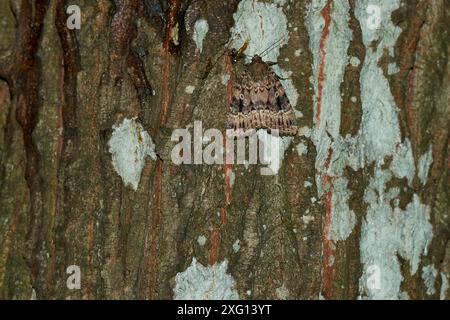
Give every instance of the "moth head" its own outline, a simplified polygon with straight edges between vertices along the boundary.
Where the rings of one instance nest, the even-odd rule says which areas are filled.
[[[238,52],[235,48],[234,48],[230,50],[229,54],[231,58],[231,60],[233,64],[237,63],[238,59],[239,59]]]
[[[231,58],[232,63],[235,64],[243,57],[247,57],[246,56],[244,52],[248,47],[250,39],[246,39],[242,46],[239,49],[233,48],[230,50],[228,50],[228,53]]]
[[[263,62],[262,57],[256,54],[252,57],[252,61],[250,62],[255,63],[261,63]]]

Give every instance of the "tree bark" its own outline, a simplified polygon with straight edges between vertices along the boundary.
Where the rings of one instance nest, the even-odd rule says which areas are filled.
[[[200,267],[210,271],[227,261],[225,273],[232,278],[232,289],[240,299],[345,299],[370,298],[446,299],[450,269],[450,218],[448,214],[450,69],[449,64],[450,2],[443,0],[380,1],[350,0],[261,1],[239,0],[114,0],[8,0],[0,3],[0,299],[168,299],[193,296],[179,288],[181,279]],[[276,58],[283,82],[296,113],[300,132],[291,140],[283,138],[287,146],[276,176],[260,175],[261,165],[218,164],[176,165],[171,160],[173,130],[192,127],[195,121],[202,121],[203,129],[216,128],[224,132],[235,68],[226,50],[242,45],[237,26],[247,26],[240,34],[250,35],[248,55],[256,54],[258,48],[285,34],[283,42],[267,55]],[[111,138],[124,119],[135,119],[153,140],[157,156],[146,158],[136,190],[119,176],[111,151]],[[81,11],[81,29],[67,28],[67,6],[78,5]],[[81,269],[81,288],[71,290],[67,285],[67,268],[73,264]],[[379,287],[368,284],[374,267],[381,283]],[[199,29],[198,20],[206,20],[207,30]]]

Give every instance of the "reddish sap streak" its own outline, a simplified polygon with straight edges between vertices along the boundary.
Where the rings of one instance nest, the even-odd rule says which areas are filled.
[[[180,0],[170,0],[170,9],[168,15],[168,19],[163,46],[163,54],[164,62],[162,68],[162,108],[160,114],[160,121],[161,125],[165,125],[167,118],[167,114],[169,106],[170,98],[170,89],[169,85],[170,71],[170,62],[171,56],[170,49],[170,45],[172,41],[172,33],[177,23],[177,19],[181,4]]]
[[[161,212],[161,201],[163,165],[163,163],[159,158],[156,163],[155,184],[155,191],[154,196],[155,200],[152,214],[151,218],[150,239],[150,252],[148,258],[148,272],[149,276],[148,280],[149,298],[150,299],[156,298],[154,296],[156,284],[157,270],[157,265],[158,247],[160,226]]]
[[[323,234],[323,264],[322,287],[322,292],[325,298],[329,300],[332,296],[332,292],[334,273],[334,269],[332,265],[332,260],[335,253],[335,249],[333,249],[333,244],[330,238],[331,219],[332,207],[333,177],[327,175],[331,164],[332,150],[330,149],[326,165],[326,169],[322,181],[322,185],[325,186],[328,182],[329,188],[327,194],[323,196],[322,201],[326,208],[326,213]],[[321,13],[325,23],[320,40],[320,57],[318,79],[317,106],[316,105],[315,123],[316,127],[320,125],[322,107],[324,83],[325,79],[326,51],[326,46],[330,33],[332,1],[329,0]]]
[[[215,227],[212,232],[211,235],[211,247],[209,253],[208,264],[210,265],[214,265],[217,261],[218,257],[218,253],[220,241],[220,227]]]
[[[335,251],[332,240],[330,240],[331,217],[332,213],[332,205],[333,183],[333,177],[328,176],[328,171],[330,167],[331,163],[332,153],[333,155],[332,149],[330,149],[326,165],[326,170],[325,175],[323,179],[322,185],[329,183],[329,190],[323,198],[324,205],[326,206],[326,213],[324,226],[323,233],[323,265],[322,288],[322,293],[326,299],[331,299],[332,297],[333,282],[334,276],[333,258],[335,255]]]
[[[150,253],[148,257],[148,295],[149,299],[154,299],[155,297],[157,277],[157,265],[158,247],[160,226],[161,214],[162,188],[163,162],[158,158],[156,165],[155,182],[154,205],[152,209],[151,226]],[[170,77],[170,61],[171,57],[170,48],[170,44],[172,40],[172,33],[177,21],[178,13],[180,9],[181,3],[179,0],[170,0],[169,7],[168,20],[165,32],[165,36],[163,44],[163,56],[164,62],[162,68],[162,73],[161,77],[162,85],[162,99],[161,103],[162,107],[160,113],[160,126],[164,126],[167,119],[167,113],[169,108],[170,98],[170,87],[169,83]]]
[[[318,93],[317,102],[316,119],[316,123],[319,124],[320,120],[321,111],[322,105],[323,87],[323,83],[325,78],[325,71],[326,49],[326,43],[329,37],[330,29],[330,25],[331,19],[330,14],[332,6],[332,1],[328,1],[327,5],[324,8],[321,13],[324,19],[325,23],[322,33],[320,41],[320,59],[318,79]]]
[[[416,137],[416,132],[412,129],[415,128],[414,124],[418,122],[415,121],[416,115],[414,109],[414,97],[416,89],[415,88],[415,79],[417,70],[415,66],[408,76],[408,86],[409,84],[408,92],[408,96],[406,106],[406,113],[408,126],[410,129],[411,137],[413,141],[414,141]]]
[[[232,171],[232,164],[225,161],[224,167],[225,185],[225,200],[226,198],[225,209],[231,202],[231,183],[230,178]],[[232,101],[234,76],[232,70],[231,63],[231,59],[229,55],[226,55],[226,70],[230,78],[227,84],[227,97],[228,105],[230,105]],[[226,153],[228,149],[227,144],[226,133],[224,136],[224,147]]]
[[[220,229],[227,224],[227,208],[231,201],[232,192],[231,187],[231,181],[230,177],[232,172],[232,165],[226,160],[224,166],[225,188],[225,202],[223,206],[220,211],[220,225],[215,227],[211,234],[211,245],[209,253],[208,262],[210,265],[214,265],[217,262],[220,242],[221,238],[220,233]],[[227,97],[228,105],[231,104],[232,99],[232,95],[234,76],[232,71],[231,62],[231,58],[227,53],[225,56],[226,70],[230,78],[227,84]],[[226,133],[224,136],[224,149],[227,153],[227,144]]]
[[[323,294],[326,299],[331,299],[332,295],[334,272],[334,268],[332,264],[332,260],[335,254],[335,250],[332,241],[329,239],[330,235],[331,220],[332,204],[332,197],[333,189],[332,178],[330,178],[330,189],[324,198],[324,201],[326,201],[326,213],[324,229],[323,234],[323,267],[322,288]]]

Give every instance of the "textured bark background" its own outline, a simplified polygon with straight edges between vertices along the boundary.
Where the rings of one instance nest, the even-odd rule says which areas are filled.
[[[360,15],[368,1],[360,0],[308,1],[164,0],[0,0],[0,298],[41,299],[173,299],[177,275],[190,267],[193,258],[206,267],[228,261],[226,272],[231,276],[240,299],[355,299],[359,297],[431,299],[447,298],[450,252],[448,176],[450,77],[449,56],[450,3],[444,0],[376,1],[382,9],[382,34],[368,42],[370,34]],[[224,51],[240,16],[239,8],[249,6],[280,12],[287,18],[288,43],[279,48],[278,65],[289,72],[289,80],[297,92],[298,127],[311,129],[312,134],[297,135],[286,150],[278,176],[261,176],[259,166],[225,165],[174,165],[171,161],[172,131],[202,120],[204,128],[224,128],[228,104],[226,76],[234,73]],[[125,185],[113,167],[108,145],[114,126],[135,116],[156,143],[157,160],[146,159],[137,190]],[[359,136],[359,131],[366,141],[379,139],[379,145],[368,145],[360,158],[363,165],[351,165],[352,144],[340,140]],[[379,293],[369,292],[364,283],[370,262],[380,263],[383,287]],[[82,271],[81,289],[68,290],[66,267],[77,264]],[[66,6],[77,5],[81,8],[81,30],[68,30]],[[193,39],[194,25],[199,18],[207,21],[208,29],[201,51]],[[366,100],[373,92],[393,97],[393,119],[384,110],[384,104]],[[395,151],[389,150],[390,127],[399,132]],[[390,248],[390,230],[399,230],[399,248]],[[428,213],[433,239],[417,246],[430,234],[425,232]],[[370,109],[381,115],[375,131]],[[418,222],[403,222],[402,213],[414,215]],[[388,89],[384,91],[377,77],[387,80]],[[390,215],[386,221],[376,219],[387,211]],[[400,33],[392,36],[389,21]],[[307,152],[298,152],[296,146],[307,147]],[[349,232],[332,232],[350,227]],[[373,189],[377,200],[370,200]],[[377,152],[387,146],[388,152]]]

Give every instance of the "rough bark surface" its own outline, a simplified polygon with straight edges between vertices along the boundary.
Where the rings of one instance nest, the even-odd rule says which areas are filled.
[[[239,15],[239,0],[114,0],[6,0],[0,2],[0,299],[173,299],[177,275],[190,267],[193,258],[206,267],[226,260],[240,299],[354,299],[365,296],[360,282],[365,271],[362,234],[371,204],[366,199],[372,180],[395,160],[392,154],[354,169],[346,165],[340,177],[330,174],[336,148],[324,148],[311,136],[297,135],[286,150],[277,176],[261,176],[260,165],[174,165],[171,160],[172,130],[191,126],[200,119],[204,128],[225,129],[230,92],[225,77],[233,81],[233,65],[224,53]],[[409,262],[398,252],[394,258],[400,262],[401,294],[412,299],[449,298],[444,281],[450,277],[449,157],[450,47],[450,3],[444,0],[405,0],[387,18],[401,29],[392,54],[385,53],[378,61],[395,102],[402,143],[409,141],[416,173],[411,177],[392,177],[384,187],[400,191],[391,206],[404,211],[416,196],[429,211],[433,235],[420,259],[418,272],[411,272]],[[363,0],[295,1],[256,1],[252,2],[280,8],[288,21],[289,42],[281,47],[277,65],[292,72],[289,77],[298,94],[295,109],[301,112],[296,125],[320,132],[321,120],[338,127],[337,136],[329,135],[334,143],[338,137],[355,137],[366,122],[361,79],[372,48],[381,46],[383,36],[369,45],[363,44],[365,31],[355,11]],[[157,160],[146,159],[137,190],[125,185],[114,169],[108,143],[116,124],[135,117],[156,143]],[[352,32],[346,55],[359,58],[360,64],[347,63],[340,82],[332,84],[333,74],[323,66],[333,57],[337,11],[342,4],[348,6],[346,27]],[[344,188],[349,196],[346,202],[355,215],[355,223],[346,239],[332,239],[334,192],[344,178],[348,183]],[[331,85],[341,92],[340,116],[327,119],[326,98]],[[66,267],[78,264],[83,275],[79,291],[66,288]],[[81,30],[69,30],[66,25],[68,5],[79,5],[82,15]],[[201,51],[193,39],[194,25],[198,19],[206,19],[209,27]],[[313,31],[307,19],[314,5],[324,5],[320,12],[322,24]],[[431,149],[432,160],[424,184],[418,175],[421,159]],[[438,273],[432,280],[435,291],[424,278],[422,268],[432,265]],[[326,165],[319,169],[316,162],[327,149]],[[311,42],[316,36],[320,50],[314,52]],[[306,154],[295,149],[301,143],[308,148]],[[378,134],[383,137],[385,128],[381,122]],[[393,62],[397,72],[387,72]]]

